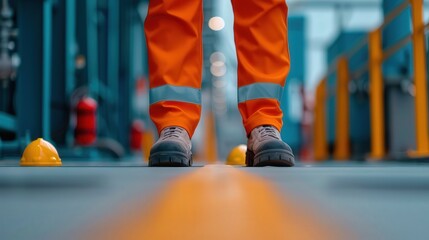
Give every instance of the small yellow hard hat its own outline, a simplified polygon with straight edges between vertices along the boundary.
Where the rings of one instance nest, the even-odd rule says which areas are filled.
[[[57,151],[54,146],[50,143],[46,141],[39,137],[38,139],[30,143],[25,149],[20,162],[20,166],[61,166],[62,164],[61,159],[60,159]]]
[[[247,146],[242,144],[243,145],[239,145],[232,149],[227,158],[226,163],[228,165],[237,165],[244,166],[246,157]]]

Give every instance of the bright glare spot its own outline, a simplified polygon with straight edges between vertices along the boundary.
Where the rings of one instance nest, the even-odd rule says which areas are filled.
[[[224,105],[226,101],[224,97],[224,95],[219,95],[221,96],[215,96],[213,99],[214,103],[218,106],[220,105]]]
[[[224,62],[219,61],[215,61],[211,66],[210,71],[211,72],[213,76],[217,77],[221,77],[225,75],[227,70],[225,65]]]
[[[209,28],[213,30],[214,31],[218,31],[222,30],[225,26],[225,22],[224,22],[223,18],[219,17],[213,17],[209,20],[208,24]]]
[[[217,61],[220,61],[225,62],[226,60],[225,55],[221,52],[215,52],[211,54],[210,57],[210,63],[212,63],[212,64]]]
[[[211,64],[216,67],[221,67],[225,65],[226,64],[222,61],[216,61]]]
[[[216,88],[223,88],[227,86],[225,85],[227,85],[225,80],[219,79],[213,81],[213,86]]]

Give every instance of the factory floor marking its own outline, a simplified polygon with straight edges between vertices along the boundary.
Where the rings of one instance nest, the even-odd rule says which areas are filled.
[[[151,203],[143,202],[129,206],[119,214],[115,214],[103,222],[91,227],[90,231],[84,234],[84,239],[186,239],[190,240],[199,239],[297,239],[345,239],[342,231],[335,228],[335,224],[327,223],[322,216],[306,211],[306,207],[302,206],[279,195],[275,189],[270,183],[263,179],[236,168],[218,165],[209,165],[178,178],[171,182],[155,197]]]

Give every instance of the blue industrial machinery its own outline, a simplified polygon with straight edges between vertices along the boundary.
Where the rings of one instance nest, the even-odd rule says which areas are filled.
[[[16,43],[16,38],[18,34],[16,27],[16,16],[13,10],[14,6],[9,3],[9,1],[2,1],[0,12],[0,30],[1,34],[0,39],[0,86],[1,90],[0,105],[0,158],[22,150],[28,142],[28,134],[23,134],[21,139],[17,139],[18,122],[16,116],[16,110],[14,107],[15,102],[14,95],[16,92],[16,72],[21,60],[17,54]]]
[[[414,149],[416,144],[415,139],[415,131],[414,98],[412,95],[414,85],[412,76],[413,68],[413,56],[411,42],[402,48],[383,63],[383,69],[385,85],[386,111],[386,131],[387,147],[391,153],[405,152],[410,149]],[[383,50],[391,47],[396,43],[402,40],[411,33],[411,11],[409,7],[383,29]],[[385,16],[404,2],[400,0],[383,0],[383,11]],[[399,126],[409,126],[406,128]]]
[[[404,79],[405,76],[409,78],[412,71],[412,48],[411,43],[408,43],[407,46],[402,48],[396,53],[388,59],[386,61],[383,66],[383,71],[385,74],[387,83],[397,83]],[[389,24],[384,28],[382,32],[383,36],[382,43],[383,41],[383,48],[385,49],[402,40],[411,33],[411,11],[410,7],[406,7],[408,8],[400,14]],[[404,2],[401,0],[384,0],[382,5],[383,9],[384,16],[386,16],[399,5]]]
[[[294,47],[290,47],[291,69],[286,84],[281,102],[282,109],[284,113],[283,119],[284,126],[282,132],[282,139],[288,143],[293,148],[294,152],[298,153],[303,141],[302,138],[302,125],[304,106],[304,82],[306,75],[305,76],[306,52],[306,24],[305,17],[301,16],[290,16],[288,19],[288,29],[289,45]]]
[[[349,91],[352,93],[349,98],[350,104],[350,111],[349,115],[350,121],[350,140],[352,155],[359,158],[360,153],[366,153],[369,149],[370,130],[369,115],[368,84],[368,74],[364,74],[361,78],[355,79],[349,83]],[[342,31],[335,41],[327,48],[327,60],[329,66],[335,66],[337,60],[343,53],[352,50],[354,46],[362,40],[367,33],[358,31]],[[329,146],[333,147],[336,136],[336,116],[337,112],[336,108],[337,102],[336,97],[337,91],[337,77],[335,73],[331,73],[327,78],[328,97],[327,102],[327,134]],[[357,52],[349,59],[348,63],[350,71],[352,72],[360,68],[363,62],[368,61],[368,45],[365,46]]]
[[[360,77],[352,79],[349,84],[350,98],[349,102],[350,106],[350,144],[352,156],[360,159],[365,158],[365,153],[370,150],[370,113],[369,90],[369,76],[367,72]],[[348,62],[350,72],[358,71],[364,62],[368,61],[369,57],[368,56],[368,43],[352,56],[350,58]],[[364,36],[360,36],[360,41]]]
[[[411,12],[407,1],[397,0],[384,0],[383,4],[384,22],[380,29],[382,30],[382,55],[383,67],[382,71],[383,81],[382,92],[380,96],[384,96],[384,113],[380,114],[385,117],[382,124],[386,126],[384,139],[388,140],[377,149],[382,149],[386,147],[391,155],[401,154],[415,148],[415,109],[415,92],[413,70],[413,56],[411,43],[409,43],[412,23]],[[336,96],[339,90],[336,73],[338,59],[342,56],[349,65],[341,68],[348,73],[341,77],[348,84],[347,95],[349,99],[349,105],[342,108],[347,111],[349,122],[349,130],[342,129],[342,137],[347,130],[346,138],[350,140],[350,145],[341,146],[347,155],[350,147],[350,157],[365,158],[368,152],[373,152],[370,148],[371,140],[374,140],[370,134],[376,130],[371,129],[369,114],[369,77],[368,70],[372,69],[368,54],[369,50],[368,41],[374,44],[374,40],[368,40],[366,32],[341,32],[338,38],[327,50],[329,69],[327,79],[327,113],[328,145],[339,144],[336,132],[340,126],[347,126],[348,122],[344,124],[337,123],[338,105]],[[405,8],[405,11],[397,10]],[[376,96],[373,92],[374,100]]]
[[[3,87],[2,92],[0,115],[0,153],[7,153],[17,157],[30,139],[42,137],[55,143],[64,157],[79,157],[98,156],[107,150],[113,156],[123,155],[123,148],[128,149],[131,122],[135,115],[132,105],[135,83],[137,76],[147,75],[147,68],[142,61],[138,62],[141,66],[133,64],[136,58],[144,60],[145,48],[142,20],[138,12],[138,5],[145,1],[123,0],[88,0],[84,1],[70,0],[19,0],[15,1],[3,1],[0,26],[8,35],[0,39],[0,76]],[[79,98],[87,95],[92,97],[98,101],[97,120],[97,134],[99,141],[92,146],[77,151],[74,145],[73,132],[73,109]],[[19,59],[13,55],[15,45],[21,61],[17,74],[14,70]],[[14,30],[15,24],[20,34],[15,44],[14,38],[16,34]],[[12,81],[15,74],[18,80]]]

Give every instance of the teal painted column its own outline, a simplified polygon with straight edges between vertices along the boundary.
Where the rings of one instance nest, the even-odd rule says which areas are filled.
[[[118,109],[119,110],[118,100],[119,78],[119,58],[120,60],[119,51],[120,47],[119,43],[120,39],[120,12],[119,14],[120,5],[119,1],[115,0],[108,0],[108,8],[107,15],[108,13],[107,26],[108,30],[107,35],[107,85],[109,89],[109,107],[108,112],[111,123],[115,129],[114,132],[113,137],[117,138],[120,130]]]
[[[65,12],[65,49],[65,88],[66,98],[69,99],[76,86],[76,81],[75,76],[76,72],[75,61],[77,51],[76,28],[76,0],[66,0]],[[73,130],[70,123],[65,137],[65,142],[68,146],[72,145],[74,141],[74,137]]]
[[[51,61],[50,68],[51,74],[50,99],[51,103],[50,118],[50,123],[51,139],[57,146],[72,145],[73,141],[73,134],[70,123],[71,108],[70,99],[71,95],[75,88],[75,71],[76,39],[75,8],[76,0],[71,0],[52,1],[52,18],[51,49]]]
[[[134,87],[133,83],[133,66],[132,62],[133,46],[133,39],[132,28],[133,14],[136,13],[134,4],[132,0],[122,0],[119,5],[120,13],[120,37],[119,41],[120,45],[119,58],[119,66],[120,70],[119,75],[118,97],[119,111],[119,125],[121,126],[121,130],[119,133],[119,141],[127,150],[129,147],[129,132],[131,124],[132,111],[131,104],[131,100]]]
[[[18,137],[22,137],[29,133],[32,140],[38,137],[50,138],[50,107],[51,101],[50,97],[51,75],[51,44],[52,4],[51,0],[21,0],[17,2],[17,25],[19,30],[18,49],[21,60],[17,82],[16,97],[17,123]],[[27,41],[31,41],[30,45]]]
[[[45,0],[43,3],[43,79],[42,86],[43,84],[42,107],[42,130],[42,136],[45,140],[50,141],[51,139],[50,123],[51,109],[51,79],[52,49],[52,0]]]
[[[69,98],[75,87],[75,68],[76,46],[76,4],[75,0],[65,0],[66,4],[65,11],[66,9],[65,32],[65,59],[66,71],[65,69],[66,93]]]
[[[97,17],[97,0],[86,0],[86,30],[87,52],[87,79],[89,90],[91,96],[95,97],[99,95],[99,88],[98,65],[98,40]]]
[[[303,108],[302,91],[304,87],[305,74],[306,38],[305,34],[306,30],[306,21],[304,17],[300,16],[290,16],[288,20],[288,34],[290,50],[290,54],[292,66],[283,92],[283,96],[281,100],[281,107],[283,111],[283,128],[281,132],[282,139],[288,143],[297,154],[302,144],[302,128]]]

